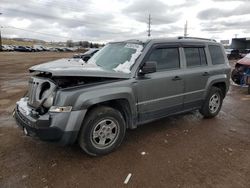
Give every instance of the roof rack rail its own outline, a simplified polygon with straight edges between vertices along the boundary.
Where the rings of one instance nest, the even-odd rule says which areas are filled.
[[[125,40],[125,42],[142,42],[140,40],[136,39],[128,39],[130,40]]]
[[[189,37],[179,36],[178,39],[196,39],[203,40],[216,42],[216,40],[214,39],[203,38],[195,37]]]

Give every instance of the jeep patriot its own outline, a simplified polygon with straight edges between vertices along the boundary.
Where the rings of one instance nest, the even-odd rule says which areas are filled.
[[[28,94],[16,103],[14,114],[17,123],[24,131],[26,135],[35,136],[47,141],[54,141],[64,144],[71,144],[77,141],[82,149],[90,155],[98,156],[112,152],[122,143],[127,129],[134,129],[139,125],[171,115],[197,110],[206,118],[213,118],[219,113],[225,96],[229,88],[230,68],[223,46],[213,40],[208,39],[185,37],[178,38],[150,39],[146,41],[132,40],[109,43],[86,62],[74,59],[62,59],[34,66],[29,69],[31,76],[29,82]]]

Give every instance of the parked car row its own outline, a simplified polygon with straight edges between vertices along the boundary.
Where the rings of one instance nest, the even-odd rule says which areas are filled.
[[[62,52],[72,52],[77,50],[77,48],[61,47],[46,47],[41,45],[25,46],[9,45],[2,45],[2,51],[9,51],[26,52],[40,52],[45,51]]]
[[[230,59],[237,59],[242,58],[246,56],[246,54],[250,53],[250,49],[225,49],[226,54],[229,60]]]

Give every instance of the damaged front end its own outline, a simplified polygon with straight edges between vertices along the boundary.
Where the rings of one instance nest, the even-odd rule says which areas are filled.
[[[57,90],[68,89],[72,88],[89,87],[106,83],[120,80],[120,78],[109,77],[87,76],[75,76],[71,75],[65,76],[54,76],[50,73],[46,72],[35,71],[29,81],[29,84],[27,96],[26,95],[28,106],[29,106],[33,109],[32,112],[33,114],[42,115],[48,112],[49,111],[55,111],[55,107],[51,108],[54,103],[55,97],[56,99],[56,94]]]
[[[18,124],[27,133],[33,136],[38,136],[41,140],[58,141],[64,144],[68,144],[72,143],[76,140],[78,132],[80,128],[87,109],[80,107],[79,101],[84,100],[84,97],[78,100],[81,95],[90,90],[101,85],[130,78],[130,74],[107,69],[104,68],[95,64],[83,63],[79,61],[66,59],[60,59],[55,61],[33,66],[29,70],[31,74],[31,77],[29,81],[29,89],[27,95],[16,103],[16,106],[14,116]]]
[[[53,76],[50,72],[33,71],[31,78],[29,80],[28,94],[19,100],[16,104],[14,116],[19,126],[23,129],[25,134],[38,137],[43,140],[50,141],[58,141],[64,145],[73,143],[77,137],[78,128],[80,127],[85,114],[87,110],[73,109],[74,102],[73,97],[68,99],[72,101],[66,104],[63,102],[59,104],[56,99],[58,98],[62,99],[62,95],[58,96],[58,93],[72,92],[72,97],[77,89],[86,89],[93,86],[120,80],[122,78],[89,76]]]
[[[72,137],[73,132],[70,131],[66,133],[63,129],[58,126],[58,123],[66,122],[67,118],[70,116],[70,112],[62,114],[57,113],[53,113],[50,109],[52,107],[58,86],[56,84],[53,80],[43,77],[36,76],[32,76],[29,80],[28,92],[26,96],[17,101],[14,113],[14,116],[18,125],[23,129],[25,134],[31,136],[38,137],[43,140],[50,141],[55,141],[62,140],[63,137]]]

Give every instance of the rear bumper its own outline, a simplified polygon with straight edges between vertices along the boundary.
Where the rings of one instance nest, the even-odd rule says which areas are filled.
[[[33,137],[37,137],[42,140],[47,141],[52,141],[57,142],[62,145],[66,145],[74,143],[77,138],[78,132],[77,130],[66,130],[62,129],[65,128],[67,123],[64,118],[60,118],[60,113],[52,115],[48,114],[38,117],[40,118],[35,118],[30,115],[25,115],[19,110],[19,106],[17,103],[14,113],[14,117],[18,125],[21,129],[26,129],[29,135]],[[62,128],[55,126],[56,125],[60,125],[63,127]],[[69,117],[67,116],[63,115],[67,118]]]

